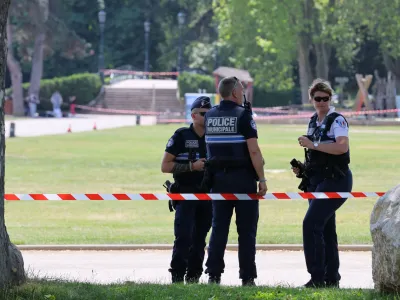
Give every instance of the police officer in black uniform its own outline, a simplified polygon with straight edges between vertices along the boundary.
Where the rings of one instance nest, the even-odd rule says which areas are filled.
[[[329,83],[317,78],[312,84],[309,91],[310,98],[316,110],[309,123],[307,135],[298,138],[299,145],[305,148],[306,156],[305,163],[301,164],[298,160],[293,170],[297,177],[303,178],[300,189],[309,192],[351,192],[353,183],[352,174],[348,166],[350,162],[348,131],[348,123],[344,117],[335,111],[334,107],[330,106],[333,91]],[[339,271],[339,257],[335,218],[335,213],[344,203],[348,199],[314,199],[309,201],[309,207],[303,222],[303,241],[305,258],[308,271],[311,275],[311,279],[304,287],[339,287],[340,276]]]
[[[212,108],[205,116],[207,155],[206,171],[205,180],[211,188],[211,193],[234,193],[257,194],[257,179],[259,182],[259,195],[264,196],[267,190],[266,181],[264,174],[264,161],[257,140],[257,128],[250,109],[243,107],[244,89],[241,82],[235,77],[228,77],[221,80],[218,89],[222,99],[219,105]],[[221,275],[224,271],[224,254],[228,238],[229,229],[232,215],[235,209],[239,248],[239,276],[242,280],[242,285],[255,285],[254,280],[257,276],[255,259],[256,249],[256,238],[259,215],[259,200],[242,201],[230,201],[212,200],[213,216],[212,229],[205,272],[209,274],[209,283],[220,283]]]
[[[204,162],[206,158],[206,150],[204,134],[204,115],[211,107],[210,97],[203,96],[196,99],[191,107],[191,115],[193,121],[189,128],[186,127],[176,130],[173,136],[168,141],[162,163],[162,172],[167,173],[172,173],[175,181],[170,188],[170,193],[201,193],[200,189],[204,173]],[[175,238],[170,269],[173,283],[183,282],[185,277],[187,283],[197,283],[203,271],[203,264],[205,252],[206,241],[206,237],[211,227],[212,215],[212,208],[211,201],[185,201],[180,200],[173,203],[175,210],[174,230]]]

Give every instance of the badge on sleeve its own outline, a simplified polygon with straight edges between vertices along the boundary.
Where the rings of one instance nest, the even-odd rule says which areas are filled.
[[[253,129],[257,131],[257,127],[255,121],[253,120],[251,120],[250,124]]]
[[[171,138],[168,140],[167,147],[171,147],[174,143],[174,142],[173,138]]]
[[[338,127],[344,128],[348,127],[347,126],[346,122],[342,119],[338,119],[340,120],[335,120],[335,122],[340,126]]]

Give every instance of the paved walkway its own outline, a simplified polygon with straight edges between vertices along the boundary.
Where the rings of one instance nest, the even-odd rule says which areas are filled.
[[[159,283],[163,284],[170,283],[170,276],[168,269],[171,255],[171,251],[136,250],[138,251],[22,251],[25,263],[25,267],[29,273],[41,277],[52,277],[97,283],[106,283],[130,281]],[[258,278],[255,282],[259,285],[267,285],[271,286],[282,285],[297,287],[307,282],[309,278],[305,268],[304,256],[302,251],[257,251]],[[341,287],[364,288],[373,288],[371,261],[371,252],[341,252],[341,272],[342,278]],[[238,264],[236,251],[227,251],[225,257],[226,270],[222,277],[222,285],[240,285],[241,281],[238,278]],[[201,281],[206,282],[207,276],[203,274]]]
[[[70,126],[72,132],[92,131],[95,124],[98,130],[128,126],[135,126],[136,124],[137,117],[133,115],[117,115],[119,116],[111,115],[91,115],[80,115],[70,118],[24,118],[5,121],[5,132],[7,139],[9,136],[10,124],[11,122],[15,123],[15,135],[18,137],[26,137],[46,135],[64,134],[68,133],[68,129]],[[140,121],[142,125],[151,125],[155,122],[155,118],[147,116],[142,116]]]

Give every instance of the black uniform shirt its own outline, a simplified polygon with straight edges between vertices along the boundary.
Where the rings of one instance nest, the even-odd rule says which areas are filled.
[[[181,128],[177,130],[174,134],[169,140],[166,147],[165,152],[169,153],[175,156],[175,160],[177,163],[188,164],[191,160],[193,164],[197,160],[201,158],[206,158],[206,154],[205,137],[199,137],[194,130],[192,123],[189,128]],[[190,172],[186,172],[174,175],[174,179],[181,185],[189,185],[191,186],[200,185],[203,179],[204,171],[194,171]]]

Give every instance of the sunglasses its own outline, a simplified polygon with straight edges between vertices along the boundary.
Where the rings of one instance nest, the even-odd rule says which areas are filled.
[[[329,96],[323,97],[317,97],[319,96],[312,98],[317,102],[322,102],[320,101],[327,102],[331,99],[330,98]]]
[[[204,117],[206,113],[207,112],[198,112],[198,114]]]

